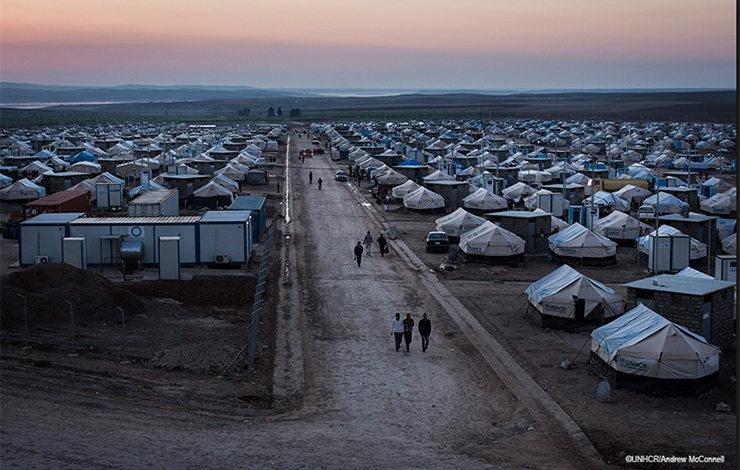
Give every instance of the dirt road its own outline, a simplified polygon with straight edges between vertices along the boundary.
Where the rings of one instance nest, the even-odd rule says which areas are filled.
[[[328,158],[315,157],[300,164],[296,150],[309,144],[293,136],[290,146],[287,223],[283,231],[285,264],[276,359],[276,399],[300,404],[296,411],[267,419],[235,419],[214,414],[185,412],[102,399],[91,395],[5,382],[2,386],[2,468],[138,468],[152,466],[167,468],[577,468],[585,465],[549,428],[541,426],[528,404],[517,398],[491,368],[434,296],[430,295],[424,274],[397,251],[404,248],[391,241],[391,253],[382,258],[376,250],[357,267],[351,250],[369,229],[375,239],[382,229],[372,208],[356,195],[356,184],[334,182],[334,167]],[[389,329],[393,313],[411,313],[416,322],[427,311],[432,322],[432,343],[424,354],[416,331],[410,353],[395,351]],[[319,191],[317,179],[324,181]]]

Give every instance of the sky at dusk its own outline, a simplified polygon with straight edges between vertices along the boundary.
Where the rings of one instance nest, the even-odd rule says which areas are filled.
[[[55,85],[241,85],[265,88],[547,89],[627,88],[736,88],[736,2],[732,0],[621,0],[617,2],[574,0],[371,0],[67,0],[59,2],[44,0],[0,0],[0,80]]]

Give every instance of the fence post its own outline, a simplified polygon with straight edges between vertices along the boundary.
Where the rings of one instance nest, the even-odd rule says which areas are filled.
[[[17,293],[17,296],[23,299],[24,301],[24,335],[25,345],[24,349],[29,349],[28,336],[28,329],[27,306],[27,299],[24,295]]]
[[[73,357],[77,356],[76,351],[75,342],[75,338],[74,319],[73,304],[65,299],[65,303],[67,303],[70,307],[71,328],[72,332],[72,353],[67,356],[72,357]]]

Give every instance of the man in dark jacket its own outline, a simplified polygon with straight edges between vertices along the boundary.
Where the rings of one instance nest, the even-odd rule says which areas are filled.
[[[421,337],[422,343],[422,351],[425,352],[428,347],[429,342],[429,338],[431,331],[431,323],[427,316],[424,312],[423,316],[418,325],[418,329]]]
[[[407,352],[410,352],[410,344],[412,340],[412,336],[414,323],[414,320],[412,319],[410,314],[407,314],[406,319],[403,320],[404,334],[404,339],[406,347]]]
[[[363,253],[363,249],[362,245],[360,241],[358,241],[356,246],[354,248],[354,255],[358,265],[358,267],[361,267],[361,260]]]
[[[377,241],[379,245],[379,248],[380,252],[382,258],[386,252],[387,248],[387,241],[382,233],[381,233]]]

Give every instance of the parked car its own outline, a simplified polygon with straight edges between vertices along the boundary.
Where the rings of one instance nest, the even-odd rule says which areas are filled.
[[[348,174],[343,171],[339,171],[336,173],[335,180],[337,181],[344,182],[348,181]]]
[[[641,221],[650,221],[655,219],[656,214],[655,207],[650,205],[641,205],[638,210],[638,219]]]
[[[448,252],[450,243],[449,242],[449,238],[445,232],[436,231],[432,231],[427,234],[426,241],[426,252],[439,251]]]

